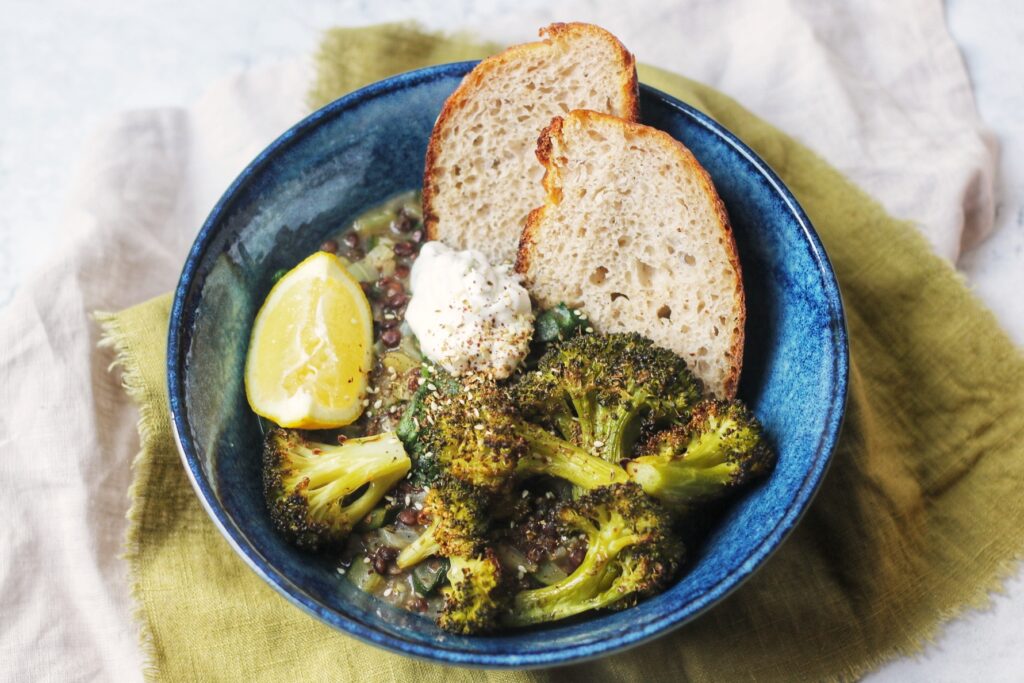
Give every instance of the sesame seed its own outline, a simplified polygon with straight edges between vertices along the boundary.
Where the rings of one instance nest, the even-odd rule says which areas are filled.
[[[521,498],[525,499],[529,497],[529,491],[527,490],[523,490]]]
[[[594,328],[589,326],[585,328],[585,331],[588,333],[592,333],[594,332]]]
[[[383,597],[387,597],[391,595],[392,591],[391,587],[389,587],[384,590],[383,594]]]
[[[370,559],[368,556],[364,556],[363,559],[363,563],[365,564],[369,564],[371,560]]]
[[[379,409],[382,405],[382,399],[378,399],[374,402],[373,407],[375,409]]]
[[[436,385],[432,383],[428,383],[427,386],[428,390],[432,391],[436,391],[437,389]]]
[[[599,448],[603,447],[604,446],[604,442],[600,440],[595,440],[593,443],[594,447]]]

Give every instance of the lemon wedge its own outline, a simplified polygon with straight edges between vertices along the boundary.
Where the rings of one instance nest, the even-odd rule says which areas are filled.
[[[359,284],[348,272],[340,258],[326,252],[316,252],[284,275],[270,291],[254,322],[245,367],[246,394],[253,411],[283,427],[318,429],[340,427],[354,422],[361,414],[373,357],[372,314],[369,303]]]

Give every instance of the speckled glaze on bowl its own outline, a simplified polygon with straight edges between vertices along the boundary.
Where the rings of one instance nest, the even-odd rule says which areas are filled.
[[[701,113],[654,89],[641,86],[642,119],[683,141],[709,171],[728,209],[741,257],[748,304],[747,342],[740,393],[761,419],[780,456],[773,475],[730,508],[701,546],[693,549],[688,570],[669,590],[630,609],[570,623],[488,637],[463,637],[442,632],[428,620],[377,601],[338,577],[330,562],[291,548],[272,530],[263,503],[259,478],[260,428],[244,397],[243,368],[251,323],[278,269],[291,267],[317,248],[325,236],[364,210],[400,192],[419,187],[428,136],[444,100],[475,63],[467,62],[433,67],[393,77],[339,99],[296,125],[256,158],[225,193],[204,224],[184,266],[171,313],[168,352],[168,381],[174,425],[185,466],[205,509],[236,551],[259,575],[299,608],[357,638],[402,654],[454,664],[493,667],[527,667],[560,664],[608,654],[655,637],[701,614],[749,577],[796,525],[826,470],[840,428],[847,390],[847,340],[839,291],[823,247],[802,210],[776,175],[733,135]]]

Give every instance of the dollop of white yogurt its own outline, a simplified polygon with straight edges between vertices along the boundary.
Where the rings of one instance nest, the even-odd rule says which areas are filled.
[[[483,373],[497,379],[508,377],[528,354],[534,318],[528,293],[509,267],[494,267],[476,250],[455,250],[437,241],[430,241],[423,246],[413,265],[410,276],[411,299],[406,309],[406,320],[427,357],[453,374]]]

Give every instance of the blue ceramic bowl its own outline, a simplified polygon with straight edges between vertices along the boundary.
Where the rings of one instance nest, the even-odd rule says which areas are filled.
[[[260,430],[244,396],[243,370],[251,324],[277,270],[294,266],[328,235],[366,209],[402,191],[419,188],[427,140],[443,102],[474,64],[469,62],[432,67],[390,78],[341,98],[296,125],[260,154],[228,189],[203,226],[186,261],[174,301],[169,329],[168,378],[173,419],[184,463],[202,503],[229,542],[254,571],[298,607],[352,636],[399,653],[460,665],[523,667],[560,664],[611,653],[660,635],[707,610],[752,574],[795,526],[825,473],[841,423],[847,387],[847,341],[839,292],[828,259],[806,216],[781,181],[751,150],[707,116],[652,88],[640,87],[643,121],[666,131],[686,144],[711,174],[731,218],[741,258],[748,303],[747,342],[740,394],[762,421],[779,455],[773,475],[731,506],[700,547],[692,548],[689,569],[669,590],[633,608],[570,623],[488,637],[448,635],[426,619],[376,601],[340,578],[329,562],[294,549],[272,530],[263,502],[259,476]]]

